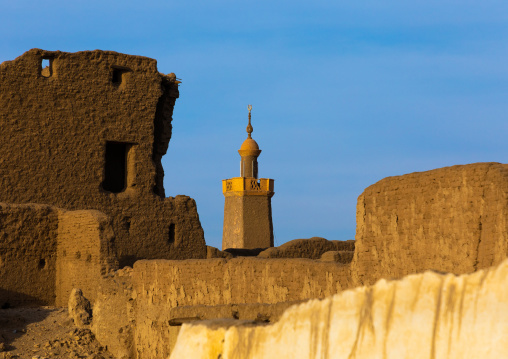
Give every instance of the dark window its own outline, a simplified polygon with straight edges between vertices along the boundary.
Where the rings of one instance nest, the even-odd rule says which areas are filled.
[[[118,86],[125,82],[125,74],[131,71],[131,70],[127,68],[117,67],[113,67],[112,70],[112,83]]]
[[[40,269],[44,269],[46,267],[46,263],[45,259],[40,259],[39,263],[38,264],[38,268]]]
[[[127,157],[128,151],[131,146],[129,143],[115,142],[106,142],[105,159],[104,180],[102,184],[103,189],[110,192],[117,193],[124,191],[126,187],[127,175]]]
[[[173,244],[175,240],[175,224],[171,223],[169,227],[168,243]]]

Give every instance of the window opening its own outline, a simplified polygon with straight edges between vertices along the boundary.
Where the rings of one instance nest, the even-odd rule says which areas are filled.
[[[44,269],[46,267],[46,263],[45,259],[40,259],[38,264],[38,268],[40,269]]]
[[[130,143],[114,142],[108,142],[106,144],[105,153],[105,157],[104,180],[102,184],[102,188],[107,191],[114,193],[118,193],[124,191],[127,185],[127,156],[129,150],[132,145]]]
[[[173,244],[175,240],[175,224],[173,223],[171,223],[169,227],[168,243]]]
[[[117,67],[112,67],[112,83],[115,85],[120,86],[121,84],[125,82],[125,74],[131,71],[129,68]]]
[[[52,76],[52,59],[50,58],[42,58],[41,61],[41,76],[44,77],[48,78]]]

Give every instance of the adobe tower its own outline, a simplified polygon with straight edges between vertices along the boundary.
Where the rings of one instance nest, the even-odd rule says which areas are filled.
[[[244,248],[248,249],[274,247],[271,208],[271,198],[274,194],[274,179],[258,178],[258,167],[257,158],[261,152],[257,143],[251,136],[253,129],[251,122],[251,105],[248,106],[249,113],[248,118],[249,122],[247,128],[248,137],[238,151],[241,157],[241,177],[236,177],[222,181],[223,191],[225,198],[223,233],[222,249],[233,248]]]

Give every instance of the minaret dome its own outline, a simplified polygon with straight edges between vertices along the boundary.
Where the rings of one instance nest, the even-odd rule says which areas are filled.
[[[257,157],[260,155],[261,151],[256,141],[252,138],[251,133],[253,132],[253,128],[251,124],[251,114],[252,106],[248,104],[248,112],[249,110],[248,119],[248,125],[246,129],[248,137],[243,143],[238,151],[241,157],[240,172],[240,177],[247,177],[258,178],[258,166]]]

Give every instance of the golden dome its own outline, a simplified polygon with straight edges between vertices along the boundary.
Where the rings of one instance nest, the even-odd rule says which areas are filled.
[[[257,143],[254,139],[250,138],[247,138],[243,143],[241,146],[240,150],[259,150],[259,147]]]
[[[243,143],[241,147],[238,151],[241,156],[254,156],[258,157],[261,152],[258,145],[255,140],[251,138],[247,138]]]

